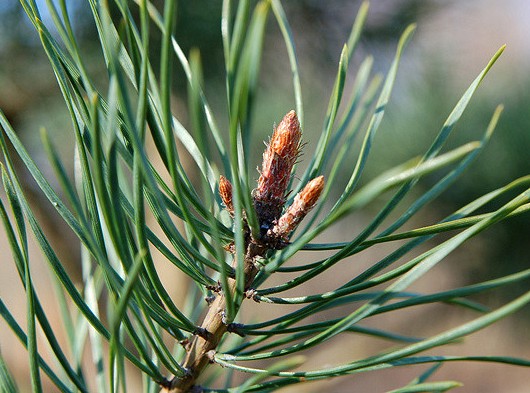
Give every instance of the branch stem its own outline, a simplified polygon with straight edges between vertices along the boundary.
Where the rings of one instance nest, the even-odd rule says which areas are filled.
[[[161,393],[180,393],[193,392],[197,380],[205,368],[211,361],[211,353],[216,350],[222,337],[227,331],[228,326],[225,321],[226,299],[224,293],[220,293],[210,305],[209,309],[201,325],[202,335],[196,334],[193,339],[190,348],[183,365],[188,370],[188,374],[181,378],[174,377],[168,385],[162,389]],[[245,289],[250,288],[255,277],[259,270],[256,265],[256,258],[264,256],[268,247],[252,242],[248,245],[245,257],[244,275],[245,273]],[[232,278],[228,278],[228,289],[234,296],[236,289],[236,280]]]

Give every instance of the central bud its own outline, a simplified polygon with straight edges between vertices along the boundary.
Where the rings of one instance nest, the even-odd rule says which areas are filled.
[[[285,203],[285,199],[293,167],[297,160],[300,151],[301,133],[300,124],[297,116],[294,111],[290,111],[282,120],[276,128],[263,154],[263,160],[257,187],[253,192],[254,205],[260,222],[260,226],[262,234],[266,233],[280,217]]]
[[[299,156],[301,144],[301,134],[300,123],[295,111],[289,111],[275,129],[263,155],[263,160],[257,187],[252,192],[253,203],[260,227],[260,239],[251,239],[249,227],[244,213],[244,227],[245,233],[249,234],[249,244],[260,249],[282,249],[287,245],[291,234],[316,203],[322,192],[324,185],[324,177],[320,176],[309,181],[305,186],[295,197],[291,205],[286,207],[286,197],[294,166]],[[234,217],[232,194],[232,186],[228,179],[221,175],[219,183],[219,193],[227,211]],[[230,252],[234,252],[233,242],[226,247]]]

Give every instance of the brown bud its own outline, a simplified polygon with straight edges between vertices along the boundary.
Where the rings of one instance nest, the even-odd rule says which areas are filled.
[[[234,209],[232,199],[232,186],[229,180],[225,178],[225,177],[221,175],[220,177],[219,184],[219,193],[227,211],[232,215],[234,214]]]
[[[278,220],[276,224],[272,229],[272,233],[275,237],[286,238],[299,224],[314,206],[320,196],[324,186],[324,176],[319,176],[308,183],[294,198],[293,202],[282,216]]]
[[[253,196],[256,206],[256,210],[261,222],[268,225],[278,218],[282,211],[285,200],[285,196],[293,167],[298,157],[300,148],[301,134],[300,124],[295,111],[290,111],[283,119],[276,128],[263,155],[263,161],[257,188],[253,191]]]

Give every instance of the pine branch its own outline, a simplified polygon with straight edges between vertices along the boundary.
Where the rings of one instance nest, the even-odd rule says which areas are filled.
[[[285,247],[289,236],[317,202],[324,187],[324,181],[322,176],[312,179],[295,197],[292,204],[284,210],[287,190],[294,165],[299,155],[301,135],[300,123],[295,112],[291,110],[276,128],[264,153],[261,173],[256,190],[253,193],[253,200],[260,225],[260,237],[256,239],[252,237],[248,224],[244,223],[245,233],[244,284],[245,291],[250,290],[259,268],[257,260],[265,257],[268,251]],[[226,296],[221,292],[210,305],[207,313],[200,327],[195,333],[183,365],[188,374],[181,378],[174,378],[163,387],[163,392],[182,393],[190,391],[206,366],[211,362],[221,339],[230,327],[226,320]],[[232,189],[231,183],[222,176],[220,180],[219,192],[227,211],[233,216]],[[236,292],[236,279],[229,277],[227,289],[233,299]],[[233,263],[234,270],[238,262],[236,258]]]

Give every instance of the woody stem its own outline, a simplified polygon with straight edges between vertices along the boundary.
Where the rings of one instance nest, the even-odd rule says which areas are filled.
[[[223,316],[226,310],[226,299],[224,293],[221,293],[210,305],[209,309],[201,325],[200,334],[196,334],[193,339],[190,348],[183,365],[188,370],[188,374],[181,378],[174,377],[168,387],[162,389],[162,393],[184,393],[190,391],[205,368],[211,361],[211,351],[215,351],[222,337],[227,331],[227,326],[223,321]],[[245,289],[250,287],[258,271],[255,262],[256,258],[264,255],[267,249],[254,243],[250,243],[247,249],[244,263]],[[229,277],[227,290],[234,296],[236,289],[236,280]]]

